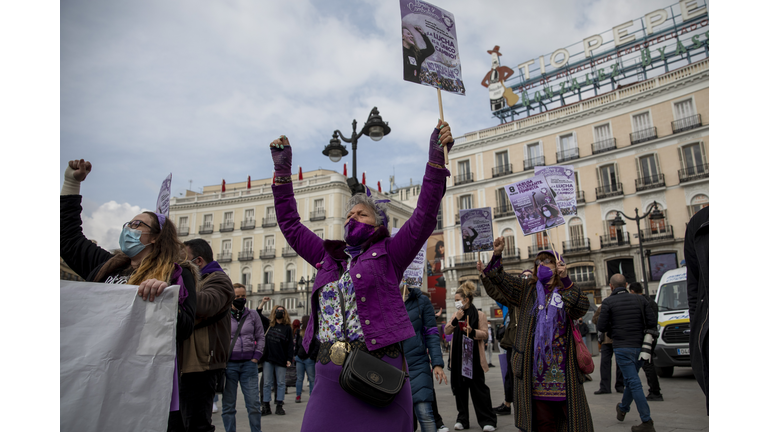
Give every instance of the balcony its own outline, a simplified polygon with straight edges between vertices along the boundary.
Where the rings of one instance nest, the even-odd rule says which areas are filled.
[[[511,217],[516,216],[513,208],[511,204],[507,204],[499,207],[494,207],[493,214],[494,218]]]
[[[458,186],[458,185],[470,183],[474,181],[472,172],[465,172],[454,177],[454,186]]]
[[[253,293],[252,284],[246,284],[244,285],[246,290],[246,295],[252,295]]]
[[[259,254],[260,259],[272,259],[276,257],[276,250],[273,248],[265,248],[260,251],[260,256]]]
[[[701,115],[697,113],[696,115],[680,119],[672,122],[672,126],[673,134],[683,132],[700,127],[702,126]]]
[[[310,215],[310,221],[318,221],[325,220],[326,218],[326,213],[324,209],[315,209],[317,210],[311,212]]]
[[[229,232],[234,231],[234,222],[232,221],[227,221],[225,222],[220,224],[220,232]]]
[[[656,127],[652,127],[650,128],[641,130],[630,134],[630,140],[632,145],[656,139],[658,137]]]
[[[680,183],[683,183],[691,181],[704,179],[708,178],[708,164],[704,164],[678,170]]]
[[[189,227],[185,226],[183,226],[178,228],[178,236],[185,236],[189,235]]]
[[[616,138],[611,138],[609,139],[603,140],[593,143],[592,144],[592,154],[594,155],[610,151],[616,149]]]
[[[282,248],[282,257],[294,257],[298,255],[296,251],[292,248],[289,246],[290,247],[286,247]]]
[[[507,259],[518,260],[521,258],[520,255],[520,249],[518,248],[511,247],[507,246],[502,252],[502,259]]]
[[[241,261],[250,261],[254,259],[254,257],[253,250],[246,250],[238,253],[238,260]]]
[[[210,224],[205,224],[200,226],[198,233],[201,234],[209,234],[213,233],[213,224],[208,223]]]
[[[579,238],[569,241],[563,241],[563,253],[565,254],[590,253],[590,245],[589,238]]]
[[[464,266],[468,266],[475,267],[476,263],[478,259],[477,253],[463,253],[458,255],[454,256],[454,267]]]
[[[283,293],[293,293],[298,291],[297,284],[297,282],[293,281],[295,282],[281,282],[280,285],[280,292]]]
[[[269,216],[271,217],[262,218],[262,227],[266,228],[269,227],[273,227],[277,226],[277,221],[275,216]]]
[[[560,163],[579,158],[579,150],[576,146],[576,148],[567,149],[559,152],[557,152],[557,163]]]
[[[275,285],[274,283],[261,283],[263,284],[258,284],[257,289],[257,294],[273,294]]]
[[[601,249],[615,247],[630,247],[630,238],[629,233],[618,233],[614,236],[607,235],[603,236],[600,236],[600,245]]]
[[[227,262],[231,262],[232,260],[232,253],[230,252],[225,252],[217,254],[217,261],[221,263]]]
[[[641,229],[642,239],[644,243],[649,243],[670,241],[674,241],[674,237],[673,226],[664,224],[664,226],[656,229]]]
[[[635,179],[635,187],[637,192],[658,188],[664,187],[666,186],[665,181],[664,174],[659,174],[652,176]]]
[[[605,186],[597,187],[596,190],[596,198],[597,200],[619,196],[623,196],[623,187],[622,183],[616,183]]]
[[[585,194],[583,190],[578,190],[576,196],[577,204],[585,204],[586,200],[585,199]]]
[[[503,176],[508,175],[513,173],[512,166],[512,164],[507,164],[505,165],[497,166],[493,168],[492,169],[492,177],[494,178]]]
[[[528,249],[528,255],[529,259],[534,259],[536,255],[542,251],[549,250],[551,250],[550,244],[546,243],[542,245],[537,245],[529,246]]]
[[[242,221],[241,222],[240,229],[242,230],[246,230],[255,229],[255,219],[251,218],[250,219],[246,219]]]
[[[596,288],[596,282],[593,274],[589,277],[583,277],[571,278],[572,282],[581,289],[592,289]]]
[[[545,159],[544,155],[539,157],[529,158],[524,160],[524,170],[530,170],[534,168],[536,166],[544,166],[545,164]]]

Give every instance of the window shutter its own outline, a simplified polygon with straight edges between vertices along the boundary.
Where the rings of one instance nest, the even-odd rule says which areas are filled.
[[[685,169],[686,168],[684,163],[683,152],[682,147],[677,147],[679,159],[681,169]]]
[[[638,183],[643,184],[643,178],[642,171],[640,165],[641,163],[639,158],[635,158],[637,173],[637,179],[639,180]]]
[[[707,159],[705,151],[705,147],[703,142],[702,140],[699,144],[701,150],[702,160],[704,164],[707,164]]]
[[[617,186],[618,188],[618,183],[621,183],[621,179],[620,174],[619,167],[618,163],[614,163],[615,174]]]
[[[596,168],[596,174],[598,182],[598,186],[603,186],[602,181],[602,179],[600,173],[600,167]]]

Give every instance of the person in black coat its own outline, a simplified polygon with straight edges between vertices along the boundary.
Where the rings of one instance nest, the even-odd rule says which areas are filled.
[[[684,248],[684,253],[687,270],[687,287],[691,332],[690,341],[691,365],[696,379],[705,394],[708,414],[709,388],[708,328],[709,322],[708,318],[709,300],[708,296],[709,214],[709,207],[705,207],[696,213],[691,219],[686,229]]]
[[[423,50],[419,48],[413,34],[408,28],[404,27],[402,29],[403,60],[404,70],[404,79],[416,83],[421,83],[420,75],[422,62],[435,52],[435,48],[423,30],[418,26],[413,27],[421,36],[426,46]]]

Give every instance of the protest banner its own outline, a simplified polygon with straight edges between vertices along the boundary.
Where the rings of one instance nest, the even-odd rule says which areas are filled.
[[[493,243],[492,214],[490,206],[485,208],[471,209],[460,210],[460,222],[462,233],[463,253],[469,253],[493,250]]]
[[[401,282],[405,283],[409,287],[416,287],[421,288],[423,283],[423,278],[427,252],[427,243],[426,241],[413,260],[405,270]],[[392,228],[392,236],[395,236],[399,229],[400,228]]]
[[[462,376],[466,377],[469,379],[473,379],[473,340],[466,335],[462,335],[462,359],[461,368]]]
[[[560,166],[536,166],[534,170],[535,175],[542,174],[545,178],[547,183],[555,195],[555,202],[562,214],[564,216],[577,214],[577,201],[575,181],[575,172],[572,165],[564,165]]]
[[[61,280],[60,285],[60,430],[67,432],[96,432],[163,431],[167,430],[174,378],[176,351],[176,326],[179,286],[175,285],[167,288],[152,302],[142,300],[137,294],[137,286],[130,285],[74,282]]]
[[[517,219],[525,236],[543,231],[564,224],[565,222],[555,202],[554,196],[543,175],[535,175],[528,179],[505,186],[505,190],[516,214]]]

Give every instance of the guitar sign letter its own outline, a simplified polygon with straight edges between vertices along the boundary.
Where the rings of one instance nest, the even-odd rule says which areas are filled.
[[[504,102],[506,102],[506,106],[512,106],[520,99],[511,89],[504,86],[504,82],[515,73],[510,67],[499,66],[499,58],[502,54],[499,51],[499,46],[496,46],[491,50],[486,51],[492,56],[492,69],[485,76],[481,84],[489,89],[491,110],[496,111],[504,107]]]

